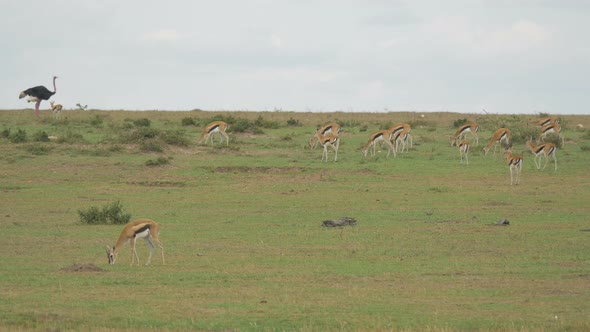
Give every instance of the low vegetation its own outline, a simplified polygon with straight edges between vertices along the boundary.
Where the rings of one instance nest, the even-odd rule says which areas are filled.
[[[80,221],[85,224],[95,225],[100,224],[124,224],[128,223],[131,219],[131,214],[123,212],[123,206],[119,201],[115,201],[100,208],[93,206],[87,209],[83,209],[78,211],[80,217]]]
[[[590,116],[563,116],[565,144],[557,150],[559,169],[537,170],[525,142],[536,130],[531,116],[517,115],[426,113],[423,117],[415,113],[179,112],[147,112],[68,110],[56,119],[47,111],[38,121],[31,111],[0,111],[0,221],[4,235],[0,245],[0,331],[154,331],[225,330],[248,331],[450,331],[461,330],[502,331],[589,331],[590,293],[589,188],[590,135],[577,124],[590,128]],[[162,225],[160,237],[166,249],[166,265],[155,259],[150,266],[131,266],[131,246],[122,247],[116,265],[107,265],[104,245],[113,245],[128,220],[150,218]],[[389,159],[381,146],[375,156],[364,158],[361,151],[372,131],[399,122],[411,123],[414,147]],[[521,185],[511,187],[508,166],[499,153],[481,151],[495,130],[503,125],[513,130],[513,152],[524,157]],[[321,162],[322,148],[309,149],[308,142],[317,127],[333,120],[342,125],[338,162]],[[468,164],[461,164],[458,148],[449,146],[449,139],[460,122],[480,123],[479,147],[473,141]],[[230,143],[195,144],[204,127],[215,119],[229,122]],[[354,220],[354,226],[325,227],[325,220]],[[140,240],[136,248],[142,263],[148,256],[148,247]]]

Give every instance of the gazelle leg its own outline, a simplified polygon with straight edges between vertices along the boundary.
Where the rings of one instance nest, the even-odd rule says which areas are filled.
[[[136,239],[134,238],[132,239],[131,240],[132,253],[131,262],[131,267],[134,263],[136,259],[137,261],[139,266],[139,259],[136,250]]]
[[[223,132],[223,134],[226,140],[226,145],[229,145],[229,137],[227,133]]]
[[[334,161],[336,162],[337,160],[339,144],[334,145],[332,146],[335,152],[335,156]]]
[[[146,243],[150,249],[150,252],[147,260],[145,265],[147,266],[148,265],[151,263],[151,259],[154,251],[154,246],[152,242],[149,237],[146,237],[145,239]],[[138,264],[139,266],[139,261]]]

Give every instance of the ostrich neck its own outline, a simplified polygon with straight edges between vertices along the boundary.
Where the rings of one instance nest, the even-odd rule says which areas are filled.
[[[54,93],[57,91],[55,81],[56,81],[56,77],[53,78]]]

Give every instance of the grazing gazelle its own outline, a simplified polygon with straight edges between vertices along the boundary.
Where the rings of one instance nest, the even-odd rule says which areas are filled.
[[[459,149],[460,155],[461,158],[460,163],[463,163],[463,156],[465,156],[466,164],[469,164],[468,156],[470,145],[469,141],[465,140],[461,141],[456,143]]]
[[[379,130],[379,131],[372,133],[364,149],[363,150],[363,154],[366,159],[367,153],[372,146],[372,151],[371,156],[375,156],[376,150],[376,144],[380,142],[384,142],[389,146],[387,157],[391,154],[392,150],[395,158],[396,156],[396,151],[395,146],[391,143],[393,135],[391,131],[387,130]]]
[[[550,117],[546,117],[533,121],[533,123],[537,125],[542,127],[551,124],[558,124],[560,123],[560,119],[558,117],[554,116],[548,116]]]
[[[554,161],[554,166],[555,164],[554,170],[556,173],[557,169],[556,146],[552,143],[546,143],[536,146],[532,142],[532,137],[530,137],[526,144],[535,156],[534,161],[536,166],[539,171],[542,163],[542,161],[537,159],[543,155],[545,159],[545,166],[543,167],[543,171],[547,165],[548,161],[548,156],[551,155]]]
[[[229,127],[227,123],[223,121],[214,121],[206,126],[198,140],[197,143],[198,144],[205,138],[206,143],[209,138],[212,144],[213,142],[213,133],[220,133],[220,141],[221,143],[225,137],[226,145],[230,144],[229,143],[229,137],[226,132],[227,128]]]
[[[484,155],[488,155],[487,154],[493,145],[494,149],[494,154],[495,156],[497,145],[500,144],[501,146],[502,141],[504,141],[506,145],[510,145],[511,136],[511,132],[509,129],[503,128],[499,128],[493,135],[489,142],[487,146],[483,148]]]
[[[397,123],[399,124],[392,125],[389,129],[392,133],[394,136],[397,132],[401,132],[403,130],[404,130],[409,134],[411,131],[411,125],[410,125],[406,123]]]
[[[549,124],[544,126],[540,129],[539,138],[537,138],[544,142],[545,137],[550,134],[553,133],[557,135],[561,140],[562,142],[562,147],[565,143],[564,138],[561,134],[561,128],[560,124],[556,123],[554,124]]]
[[[519,155],[513,155],[511,150],[507,149],[504,154],[504,156],[508,163],[510,172],[511,180],[511,185],[516,184],[516,185],[520,184],[520,178],[522,169],[523,157]],[[516,181],[514,181],[514,173],[516,173]]]
[[[451,146],[455,145],[455,143],[459,140],[463,139],[468,132],[472,134],[476,142],[476,145],[478,145],[478,137],[479,125],[476,123],[469,123],[471,124],[466,124],[459,127],[455,134],[451,136],[449,141]]]
[[[401,153],[403,153],[405,148],[406,152],[409,152],[408,147],[413,145],[413,139],[410,133],[411,128],[407,128],[409,129],[404,129],[396,131],[397,132],[392,132],[391,139],[394,145],[395,149],[396,153],[397,152],[401,144]]]
[[[131,251],[132,255],[131,264],[132,266],[136,260],[139,266],[139,259],[135,247],[137,238],[144,239],[150,249],[150,253],[145,265],[149,265],[154,251],[154,245],[152,240],[156,242],[161,249],[162,260],[163,264],[165,263],[164,258],[164,248],[158,237],[159,235],[160,228],[159,224],[152,220],[148,219],[140,219],[131,222],[126,225],[120,235],[115,245],[111,249],[107,244],[106,249],[109,264],[114,265],[118,256],[118,252],[125,243],[131,241]]]
[[[335,161],[337,161],[338,151],[340,140],[339,136],[334,134],[332,135],[324,136],[320,136],[319,141],[323,148],[322,161],[328,162],[328,146],[332,147],[335,152],[334,162]]]
[[[309,148],[314,149],[322,136],[333,135],[339,135],[340,131],[341,131],[341,127],[338,123],[333,122],[329,123],[328,123],[317,129],[313,136],[310,138],[309,143]]]

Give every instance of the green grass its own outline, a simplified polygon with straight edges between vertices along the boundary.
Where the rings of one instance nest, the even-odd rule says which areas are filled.
[[[383,151],[374,158],[363,158],[360,149],[370,134],[382,124],[415,120],[412,113],[375,114],[266,112],[63,112],[61,120],[36,120],[30,111],[1,111],[0,129],[25,130],[30,135],[43,130],[56,141],[15,143],[0,137],[0,224],[5,234],[0,242],[0,329],[52,331],[186,330],[305,331],[332,330],[394,330],[439,331],[462,330],[565,331],[590,329],[590,254],[589,229],[590,155],[587,150],[590,138],[586,133],[565,129],[566,146],[558,151],[559,171],[554,174],[552,164],[540,173],[523,143],[515,143],[514,150],[525,157],[522,186],[510,186],[509,171],[500,154],[483,156],[481,149],[496,128],[481,126],[480,146],[472,148],[469,165],[460,165],[458,148],[448,146],[448,135],[454,133],[453,122],[466,117],[481,123],[526,124],[525,116],[480,116],[446,113],[427,114],[422,127],[414,126],[414,149],[387,160]],[[115,266],[108,266],[104,246],[113,245],[123,226],[82,224],[77,211],[106,205],[118,200],[133,219],[150,218],[160,223],[167,264],[163,266],[157,253],[149,266],[130,266],[130,246],[123,247]],[[203,125],[181,125],[188,116],[200,124],[217,115],[279,124],[278,128],[261,128],[263,134],[230,133],[230,146],[195,145]],[[186,146],[161,143],[162,152],[145,152],[138,143],[123,143],[116,140],[136,120],[149,119],[151,129],[168,132],[183,131],[190,143]],[[304,148],[318,124],[336,120],[344,124],[338,162],[321,163],[321,150]],[[357,218],[358,226],[340,229],[323,228],[321,221],[345,216]],[[66,269],[76,263],[96,264],[103,272],[71,272]],[[590,116],[565,116],[567,123],[589,126]],[[80,133],[83,141],[58,141],[67,133]],[[139,259],[145,263],[147,247],[138,242]],[[502,218],[510,219],[511,226],[492,226]],[[151,161],[168,160],[154,166]]]

